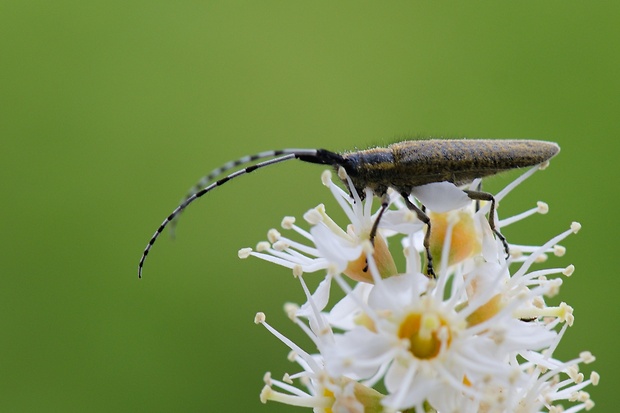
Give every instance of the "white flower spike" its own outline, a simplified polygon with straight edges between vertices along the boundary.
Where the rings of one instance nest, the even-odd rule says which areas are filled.
[[[288,304],[286,310],[289,317],[314,343],[316,353],[305,351],[265,322],[265,316],[258,314],[256,321],[285,343],[301,370],[279,382],[268,375],[260,400],[313,408],[313,412],[431,412],[575,412],[591,409],[594,405],[584,387],[598,384],[599,376],[594,371],[587,380],[578,368],[593,361],[590,352],[583,352],[576,359],[563,362],[552,356],[574,319],[572,307],[565,303],[547,307],[544,298],[558,295],[563,277],[574,273],[574,265],[558,268],[534,267],[545,261],[547,254],[563,255],[567,251],[558,244],[581,228],[577,222],[541,246],[509,244],[512,256],[507,262],[502,243],[497,240],[484,215],[488,210],[487,205],[478,206],[449,185],[434,184],[419,189],[415,196],[433,201],[428,212],[433,228],[429,245],[438,271],[436,281],[426,277],[421,266],[423,227],[398,195],[390,194],[390,207],[382,217],[373,246],[368,237],[379,211],[373,213],[371,192],[363,202],[352,189],[353,198],[331,182],[331,173],[325,173],[322,178],[351,223],[342,227],[328,216],[323,204],[307,212],[304,217],[311,226],[309,231],[297,226],[293,218],[285,217],[281,228],[293,231],[308,243],[300,243],[271,230],[268,235],[269,242],[258,243],[257,252],[247,248],[238,251],[241,258],[253,256],[290,268],[299,280],[307,300],[303,306]],[[498,228],[547,212],[548,206],[540,201],[535,208],[513,217],[495,220]],[[313,294],[304,283],[304,273],[326,270],[327,275]],[[329,295],[332,280],[345,292],[345,297],[330,307]],[[498,201],[539,168],[532,168],[495,196]],[[398,257],[388,248],[387,239],[400,237],[404,256]],[[399,272],[396,262],[404,262],[403,267]]]

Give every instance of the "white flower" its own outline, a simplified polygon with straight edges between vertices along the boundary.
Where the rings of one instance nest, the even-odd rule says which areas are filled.
[[[573,413],[583,410],[591,410],[594,406],[594,402],[590,399],[589,394],[581,389],[589,385],[598,385],[599,377],[598,373],[592,372],[589,379],[585,380],[584,375],[579,372],[579,364],[589,364],[596,359],[588,352],[582,352],[578,358],[565,362],[560,361],[552,357],[553,350],[566,330],[566,324],[552,347],[547,351],[541,353],[537,352],[529,352],[520,354],[525,360],[520,362],[515,359],[511,360],[511,364],[517,366],[522,370],[522,374],[527,380],[521,381],[521,385],[512,389],[512,397],[508,403],[508,410],[517,413],[525,413],[547,411],[554,413]],[[573,404],[570,408],[565,408],[561,402],[568,402]]]
[[[306,245],[284,236],[274,229],[268,232],[269,242],[260,242],[255,251],[247,247],[239,251],[239,258],[253,256],[292,269],[296,275],[328,269],[332,272],[343,272],[354,280],[370,282],[371,278],[366,269],[366,258],[363,252],[363,244],[369,241],[371,230],[379,212],[372,213],[373,194],[368,190],[363,202],[353,189],[354,199],[331,181],[331,172],[325,171],[322,176],[322,181],[330,190],[350,222],[344,229],[336,224],[326,212],[323,203],[307,212],[304,216],[305,220],[313,226],[309,232],[296,225],[294,217],[286,217],[282,222],[283,229],[292,230],[309,241],[311,245]],[[385,238],[400,233],[413,233],[422,229],[423,225],[411,211],[401,202],[396,209],[389,209],[383,215],[380,221],[379,231],[374,239],[374,254],[382,276],[386,277],[397,273],[396,266],[388,249]],[[399,196],[392,192],[390,204]]]
[[[377,382],[382,374],[389,394],[383,401],[385,405],[396,410],[412,408],[422,412],[426,401],[438,411],[446,411],[468,399],[475,402],[498,405],[501,401],[489,398],[497,394],[488,391],[489,386],[506,389],[514,385],[519,373],[508,362],[509,355],[514,349],[523,350],[532,347],[537,349],[547,347],[553,343],[555,333],[536,323],[525,323],[513,317],[510,305],[498,311],[482,323],[471,325],[467,318],[476,308],[458,309],[463,306],[464,289],[456,289],[451,296],[446,283],[436,283],[421,274],[406,274],[378,281],[372,289],[367,303],[359,303],[371,320],[335,337],[334,345],[326,347],[323,353],[328,371],[333,375],[344,375]],[[518,334],[505,334],[518,329]],[[485,272],[486,267],[475,270]]]
[[[255,318],[255,322],[263,326],[290,348],[289,360],[294,361],[303,369],[299,372],[285,375],[283,380],[273,380],[270,373],[264,375],[265,384],[260,396],[262,402],[274,401],[291,405],[312,408],[315,413],[378,413],[384,411],[380,401],[383,396],[375,390],[345,376],[331,376],[324,367],[324,360],[321,354],[309,354],[268,324],[263,313],[258,313]],[[287,304],[285,308],[291,320],[301,328],[316,345],[320,352],[333,341],[333,331],[321,313],[322,306],[321,302],[315,302],[315,297],[320,296],[319,301],[324,295],[325,286],[329,284],[329,278],[323,282],[314,296],[310,294],[301,276],[299,278],[308,300],[305,309],[301,309],[292,304]],[[299,318],[300,313],[309,319],[308,324],[303,323]],[[294,386],[294,380],[298,380],[307,390]]]
[[[431,219],[430,250],[434,260],[437,280],[423,276],[423,226],[398,195],[390,194],[390,207],[381,217],[376,238],[371,243],[370,234],[380,212],[372,212],[372,194],[368,191],[363,202],[350,184],[352,198],[332,183],[329,174],[322,177],[350,221],[345,230],[337,225],[321,205],[304,215],[312,227],[308,232],[295,225],[293,218],[285,218],[282,226],[302,236],[310,245],[299,243],[270,230],[268,243],[259,243],[257,250],[243,249],[239,254],[242,259],[251,255],[292,269],[301,282],[308,301],[302,306],[288,306],[289,317],[311,338],[317,349],[317,354],[308,354],[263,321],[262,317],[256,319],[292,349],[302,370],[281,381],[268,380],[261,399],[314,408],[315,412],[429,411],[446,412],[557,412],[561,401],[572,403],[569,413],[590,408],[594,405],[582,388],[599,380],[595,372],[588,381],[577,372],[578,365],[591,360],[587,352],[567,363],[551,357],[566,330],[573,322],[572,308],[566,304],[548,307],[544,299],[558,294],[562,281],[557,275],[571,276],[574,267],[538,269],[534,265],[545,261],[547,254],[564,255],[565,249],[557,244],[580,228],[575,222],[569,229],[540,246],[509,244],[510,258],[506,258],[506,248],[493,232],[486,217],[490,204],[476,205],[452,184],[440,183],[417,188],[414,195],[430,208],[426,212]],[[501,220],[495,215],[497,230],[537,213],[546,214],[547,205],[539,202],[536,207],[519,215]],[[307,289],[302,273],[327,269],[327,276],[313,294]],[[404,257],[394,260],[385,240],[400,234]],[[328,308],[332,280],[347,294],[342,300]],[[495,196],[498,201],[534,172],[534,167]],[[299,379],[307,390],[292,386],[291,379]],[[373,388],[381,384],[388,392],[383,396]],[[352,286],[341,274],[360,282]],[[400,272],[395,265],[404,259],[405,265]]]
[[[332,374],[366,379],[370,385],[383,378],[389,394],[381,403],[393,409],[407,409],[412,407],[421,412],[427,402],[439,411],[509,411],[509,402],[515,400],[514,394],[524,388],[530,377],[510,362],[518,356],[527,359],[540,350],[555,348],[560,338],[554,329],[559,322],[573,323],[572,308],[564,304],[557,307],[545,307],[543,296],[556,294],[560,283],[555,280],[546,280],[546,275],[572,272],[572,267],[527,272],[531,265],[552,246],[580,228],[574,223],[571,228],[534,251],[511,278],[507,265],[499,260],[495,263],[478,260],[467,260],[457,266],[442,266],[447,269],[440,274],[437,283],[417,272],[383,279],[375,275],[375,286],[350,290],[340,281],[349,294],[334,309],[337,315],[328,318],[347,328],[345,333],[335,336],[335,344],[323,350],[328,371]],[[342,323],[342,313],[351,315],[348,324]],[[450,239],[454,222],[447,230],[446,240]],[[369,258],[370,272],[377,271]],[[447,240],[444,249],[451,248]],[[441,254],[448,258],[449,250]]]

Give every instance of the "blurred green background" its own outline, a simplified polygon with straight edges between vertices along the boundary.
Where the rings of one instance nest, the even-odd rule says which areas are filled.
[[[320,202],[336,208],[320,181],[321,167],[290,162],[247,176],[211,194],[184,213],[174,241],[164,232],[146,264],[143,281],[136,278],[137,261],[152,232],[198,178],[228,160],[267,149],[290,147],[324,147],[335,151],[385,144],[406,136],[530,138],[558,141],[563,150],[546,171],[536,174],[501,204],[500,217],[519,212],[545,199],[551,212],[505,230],[512,242],[540,243],[567,228],[574,219],[584,224],[581,233],[566,240],[567,256],[549,260],[551,266],[576,265],[576,273],[565,282],[559,299],[574,306],[576,320],[556,354],[566,360],[587,349],[599,358],[592,368],[602,373],[601,386],[589,388],[599,412],[615,411],[612,389],[618,387],[617,310],[618,281],[613,256],[619,228],[615,215],[619,174],[620,2],[533,1],[511,2],[436,2],[136,1],[1,1],[0,6],[0,123],[2,180],[0,272],[0,412],[106,412],[303,411],[258,401],[264,371],[271,370],[275,378],[295,369],[285,358],[288,349],[252,320],[256,311],[265,311],[271,323],[291,337],[301,337],[282,312],[283,302],[304,300],[298,283],[286,269],[236,258],[238,248],[255,245],[285,215],[300,215]],[[515,175],[491,178],[486,188],[497,191]]]

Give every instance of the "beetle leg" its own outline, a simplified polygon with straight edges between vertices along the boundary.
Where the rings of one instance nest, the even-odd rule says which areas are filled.
[[[434,272],[432,256],[430,250],[431,221],[427,214],[413,203],[409,199],[409,194],[405,192],[402,192],[401,195],[405,201],[406,205],[411,211],[415,212],[417,216],[423,223],[427,225],[427,230],[424,239],[423,243],[425,250],[427,258],[427,276],[430,278],[436,278],[435,272]]]
[[[501,241],[505,251],[507,260],[510,256],[509,246],[506,239],[499,231],[496,227],[495,222],[495,215],[496,203],[495,199],[492,194],[486,192],[480,191],[464,190],[470,199],[477,201],[487,201],[491,203],[488,221],[490,226],[492,230]]]
[[[374,247],[374,240],[376,236],[378,229],[379,223],[384,213],[389,206],[389,196],[386,192],[381,198],[381,208],[377,217],[374,222],[370,232],[369,238]]]

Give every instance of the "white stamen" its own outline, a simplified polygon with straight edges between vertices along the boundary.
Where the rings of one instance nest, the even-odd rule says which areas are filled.
[[[292,229],[295,222],[295,217],[289,216],[285,216],[287,217],[284,217],[281,223],[282,228],[287,229]]]
[[[251,252],[252,252],[252,248],[243,248],[238,251],[238,257],[241,259],[245,259],[249,257]]]
[[[256,249],[259,252],[269,251],[267,250],[271,249],[271,245],[269,242],[265,241],[262,241],[258,243],[257,242]]]
[[[324,186],[329,186],[331,182],[332,173],[330,170],[325,170],[322,174],[321,176],[321,180]]]
[[[538,201],[537,204],[538,213],[541,214],[547,214],[549,211],[549,207],[547,203],[540,201]]]
[[[276,242],[281,236],[281,235],[277,230],[272,228],[268,231],[267,236],[268,239],[272,244]]]

